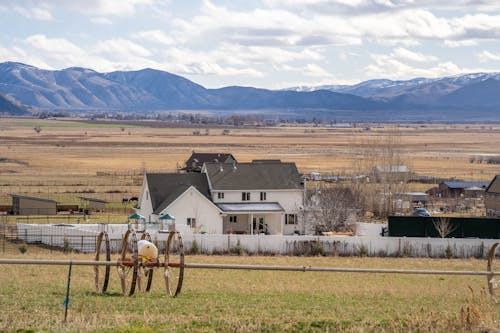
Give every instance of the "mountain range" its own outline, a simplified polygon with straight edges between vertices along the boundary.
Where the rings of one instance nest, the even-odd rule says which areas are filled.
[[[90,69],[75,67],[59,70],[46,70],[20,63],[5,62],[0,64],[0,114],[22,115],[35,111],[64,111],[81,114],[97,112],[124,112],[145,113],[183,110],[217,112],[256,112],[268,116],[287,116],[293,118],[321,117],[330,119],[355,121],[500,121],[500,73],[478,73],[439,78],[419,78],[403,81],[396,81],[383,79],[366,81],[353,85],[337,85],[310,87],[296,87],[280,90],[273,90],[234,86],[217,89],[208,89],[183,77],[159,70],[149,69],[100,73]]]

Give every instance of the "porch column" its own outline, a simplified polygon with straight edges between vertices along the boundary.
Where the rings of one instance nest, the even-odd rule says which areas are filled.
[[[249,217],[250,229],[250,234],[254,235],[252,234],[254,234],[253,225],[253,213],[250,213]]]

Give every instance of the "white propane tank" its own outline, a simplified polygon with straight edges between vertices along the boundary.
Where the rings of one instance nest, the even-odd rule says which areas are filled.
[[[147,262],[149,262],[157,260],[158,256],[158,250],[156,246],[152,243],[149,241],[145,240],[141,240],[137,242],[138,248],[138,254],[140,258],[141,258]]]

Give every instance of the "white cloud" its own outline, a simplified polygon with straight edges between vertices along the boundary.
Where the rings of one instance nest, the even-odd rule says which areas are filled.
[[[166,45],[171,45],[175,43],[175,42],[174,38],[173,38],[162,31],[160,30],[149,30],[147,31],[142,31],[135,33],[132,34],[132,38],[140,40],[144,40],[153,43],[161,44]]]
[[[376,13],[390,10],[393,11],[397,10],[416,9],[445,10],[461,10],[469,12],[474,11],[484,11],[488,12],[500,10],[500,3],[495,0],[440,0],[438,1],[432,0],[335,0],[263,0],[268,7],[291,8],[298,10],[322,13],[336,13],[356,15],[363,15],[369,13]]]
[[[140,6],[149,6],[153,4],[153,0],[121,0],[117,1],[109,0],[96,0],[76,1],[54,0],[47,3],[57,4],[60,7],[65,7],[78,12],[93,16],[131,16],[135,14]]]
[[[278,46],[285,47],[296,46],[361,45],[365,41],[382,45],[395,45],[414,46],[430,40],[445,41],[447,46],[469,45],[477,40],[500,39],[500,16],[481,13],[476,13],[453,17],[437,12],[433,12],[423,6],[416,5],[414,1],[327,1],[293,1],[291,6],[277,6],[275,1],[267,2],[274,6],[245,11],[230,9],[217,5],[205,0],[200,14],[188,19],[175,19],[173,23],[180,40],[184,42],[207,38],[217,43],[224,42],[249,46]],[[385,8],[398,8],[398,10],[369,11],[360,13],[344,14],[329,10],[308,12],[300,11],[301,6],[316,5],[348,5],[354,8],[361,6],[377,6]],[[448,7],[453,4],[449,0]]]
[[[421,67],[422,62],[417,62],[418,66],[413,66],[405,62],[405,59],[399,56],[395,51],[387,55],[375,54],[370,56],[374,62],[364,67],[367,77],[378,78],[386,78],[404,80],[419,77],[433,78],[456,75],[466,73],[491,72],[491,69],[483,68],[472,68],[462,67],[453,62],[449,61],[434,62],[426,67]],[[500,60],[500,55],[487,54],[493,59]]]
[[[51,13],[48,9],[39,7],[34,7],[28,8],[20,6],[16,6],[13,8],[14,12],[15,12],[27,18],[45,21],[49,21],[53,19],[52,13]]]
[[[303,66],[295,66],[285,65],[277,67],[277,69],[290,72],[296,72],[300,73],[305,76],[312,77],[317,77],[327,79],[332,79],[334,76],[328,71],[322,67],[316,64],[310,63]]]
[[[106,25],[112,25],[113,23],[110,19],[100,16],[102,17],[94,17],[90,18],[90,21],[95,24]]]
[[[210,75],[233,76],[239,75],[251,77],[262,77],[264,74],[258,70],[250,67],[245,67],[243,63],[236,64],[225,61],[217,51],[213,52],[197,52],[187,49],[177,48],[173,47],[164,52],[165,62],[167,65],[163,67],[168,70],[183,74]]]
[[[452,47],[452,48],[457,47],[471,46],[475,46],[478,45],[478,41],[476,40],[457,40],[459,41],[453,40],[445,40],[444,42],[445,46]]]
[[[30,36],[25,40],[28,46],[33,48],[44,52],[48,54],[53,53],[62,55],[67,54],[76,54],[83,55],[84,51],[80,48],[74,44],[64,39],[60,38],[54,38],[52,39],[45,36],[45,35],[38,34]]]
[[[144,47],[129,40],[119,38],[117,39],[112,39],[99,42],[92,48],[93,53],[104,55],[112,59],[121,59],[123,60],[130,59],[137,56],[140,57],[148,57],[152,55],[150,51]]]
[[[393,53],[396,58],[403,60],[406,60],[416,62],[426,62],[435,61],[438,59],[434,56],[430,55],[425,55],[421,53],[411,51],[407,49],[403,48],[396,48]]]
[[[484,51],[480,53],[477,56],[480,62],[499,61],[500,61],[500,53],[493,53],[489,51]]]

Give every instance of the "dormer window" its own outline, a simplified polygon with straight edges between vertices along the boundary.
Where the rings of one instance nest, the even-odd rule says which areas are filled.
[[[218,192],[217,194],[217,198],[220,199],[224,199],[224,192]]]
[[[265,192],[260,192],[260,200],[262,201],[266,201],[267,199],[267,193]]]

